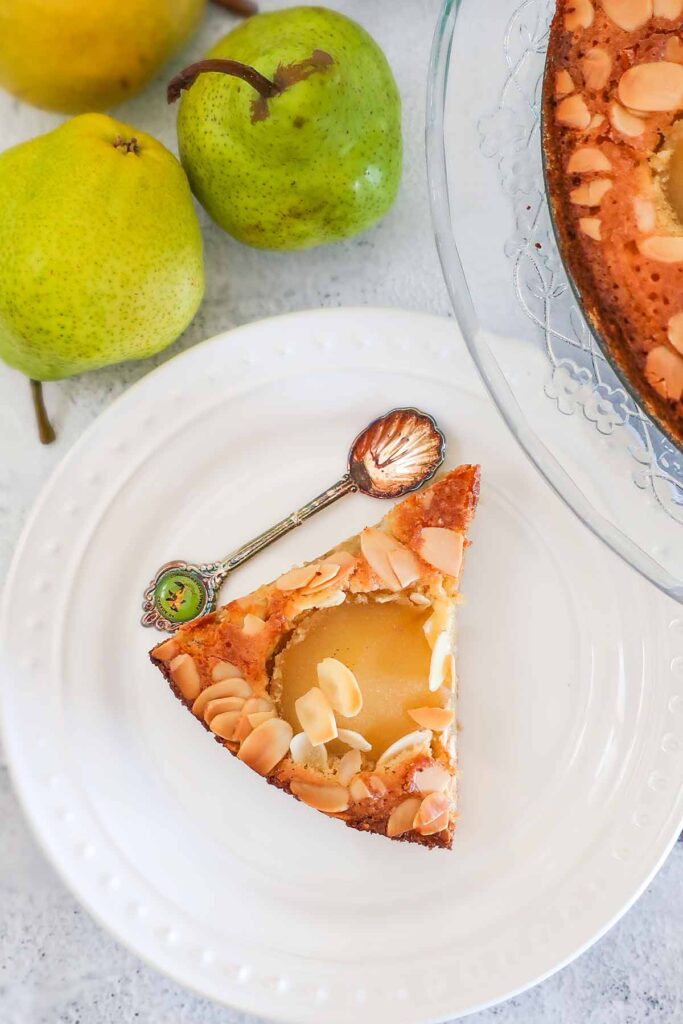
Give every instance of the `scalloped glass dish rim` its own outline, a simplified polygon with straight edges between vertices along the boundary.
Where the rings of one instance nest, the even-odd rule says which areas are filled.
[[[434,234],[445,280],[455,315],[470,353],[485,386],[513,436],[536,468],[554,491],[592,532],[628,564],[673,599],[683,605],[683,582],[669,573],[613,523],[599,512],[583,494],[557,459],[530,425],[492,351],[480,326],[461,262],[451,223],[445,143],[444,115],[454,29],[464,0],[444,0],[435,31],[429,67],[426,120],[426,149],[429,195]]]

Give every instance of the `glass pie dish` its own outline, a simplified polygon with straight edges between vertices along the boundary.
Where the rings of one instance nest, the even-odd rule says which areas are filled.
[[[591,333],[567,277],[555,242],[544,186],[540,136],[542,82],[553,0],[445,0],[437,27],[431,61],[427,118],[427,151],[430,194],[436,239],[453,306],[469,349],[487,387],[505,421],[536,467],[583,522],[633,567],[678,601],[683,603],[683,455],[655,425],[624,386]]]

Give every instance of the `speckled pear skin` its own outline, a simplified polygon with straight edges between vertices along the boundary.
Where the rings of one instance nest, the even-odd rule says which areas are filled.
[[[248,245],[269,249],[302,249],[347,238],[366,230],[386,213],[394,201],[400,181],[402,158],[400,97],[390,68],[380,48],[362,27],[346,17],[323,8],[302,7],[253,16],[223,38],[206,56],[234,59],[254,67],[271,80],[279,65],[298,64],[320,49],[332,56],[334,62],[268,101],[268,117],[252,122],[253,87],[236,78],[216,72],[201,74],[181,100],[178,122],[179,151],[194,193],[213,219],[230,234]]]
[[[0,356],[11,366],[38,380],[58,379],[120,361],[149,357],[172,343],[191,321],[201,301],[204,289],[202,242],[197,217],[185,174],[175,157],[155,139],[101,114],[86,114],[73,119],[49,133],[0,154]],[[118,138],[138,140],[138,152],[128,152],[114,145]]]

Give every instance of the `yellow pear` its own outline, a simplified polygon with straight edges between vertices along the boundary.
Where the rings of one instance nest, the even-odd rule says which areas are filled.
[[[0,85],[21,99],[44,109],[66,113],[107,110],[137,93],[194,31],[204,10],[206,0],[0,0]]]

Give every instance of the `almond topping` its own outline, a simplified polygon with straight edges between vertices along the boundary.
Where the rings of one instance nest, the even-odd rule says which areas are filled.
[[[683,311],[671,317],[668,323],[668,338],[674,348],[683,356]]]
[[[210,729],[214,734],[227,741],[233,741],[235,738],[235,730],[241,718],[241,711],[227,711],[215,716],[208,724]]]
[[[671,36],[667,41],[664,52],[664,56],[667,61],[683,64],[683,40],[678,36]]]
[[[384,797],[388,791],[387,787],[382,779],[378,775],[374,774],[367,777],[366,782],[371,792],[373,799]]]
[[[584,99],[580,94],[574,94],[563,99],[557,104],[556,111],[556,119],[559,123],[571,128],[579,130],[584,130],[589,127],[591,120],[591,115]]]
[[[338,731],[338,738],[341,742],[354,749],[365,752],[369,752],[372,748],[370,743],[358,732],[351,730],[340,728]]]
[[[410,595],[410,601],[414,604],[419,607],[427,607],[431,606],[431,600],[427,596],[419,592],[415,592]]]
[[[363,530],[360,536],[361,551],[373,572],[388,589],[396,591],[401,589],[401,585],[391,566],[388,555],[400,545],[391,537],[381,531],[374,528],[368,528]]]
[[[366,799],[372,799],[372,794],[362,778],[354,778],[350,784],[349,789],[351,797],[354,802],[360,802]]]
[[[567,168],[568,173],[573,173],[608,172],[612,169],[612,165],[609,159],[596,147],[581,147],[574,152],[568,161]]]
[[[152,653],[154,658],[164,661],[170,661],[174,659],[179,655],[181,650],[179,645],[173,637],[160,644]]]
[[[277,717],[277,713],[274,709],[267,711],[261,711],[248,714],[247,717],[249,723],[252,729],[256,728],[264,722]]]
[[[639,63],[630,68],[622,75],[618,89],[620,101],[625,106],[639,111],[654,112],[677,111],[683,104],[683,65],[667,61]]]
[[[328,756],[326,747],[322,745],[313,746],[304,731],[293,737],[290,744],[290,753],[295,764],[305,764],[309,766],[320,770],[326,768],[328,761]]]
[[[592,116],[592,117],[588,127],[588,130],[592,132],[598,128],[604,123],[605,119],[604,114],[596,114]]]
[[[250,697],[244,705],[243,713],[247,715],[255,713],[275,710],[272,702],[266,698],[262,698]]]
[[[644,233],[651,233],[656,228],[656,209],[652,201],[637,196],[633,198],[633,206],[636,223],[639,230]]]
[[[415,818],[414,827],[423,836],[433,835],[447,828],[449,823],[450,800],[443,793],[432,793],[423,799]]]
[[[337,771],[337,778],[340,785],[348,786],[352,779],[360,772],[362,763],[361,753],[356,749],[351,749],[341,759]]]
[[[683,0],[654,0],[654,16],[670,20],[677,20],[683,12]]]
[[[418,548],[421,557],[431,565],[445,573],[456,578],[459,576],[462,562],[464,542],[463,534],[453,530],[437,527],[426,527],[421,530]]]
[[[316,570],[316,574],[310,583],[306,588],[306,593],[312,593],[322,589],[328,585],[340,573],[340,566],[333,562],[326,561],[319,564]]]
[[[556,73],[555,96],[558,100],[570,94],[575,90],[575,85],[569,72],[563,69]]]
[[[332,783],[321,785],[293,780],[290,785],[291,792],[303,802],[314,809],[332,814],[345,811],[349,804],[349,792],[346,788]]]
[[[356,557],[348,551],[340,550],[327,555],[324,560],[327,563],[332,563],[337,565],[342,569],[351,569],[356,565],[357,561]]]
[[[429,684],[429,692],[435,692],[452,678],[452,663],[453,656],[451,639],[447,632],[441,632],[437,638],[433,648],[430,661]]]
[[[291,726],[281,718],[274,718],[263,723],[253,730],[241,745],[237,757],[255,771],[264,776],[271,772],[288,752],[293,733]]]
[[[363,696],[354,673],[340,661],[334,658],[325,658],[317,666],[317,673],[320,688],[327,698],[333,709],[346,718],[354,717],[359,714],[363,706]]]
[[[683,236],[651,236],[651,237],[639,240],[637,244],[641,254],[657,262],[670,263],[683,262]]]
[[[316,574],[317,568],[315,564],[312,565],[295,568],[279,577],[275,584],[277,589],[283,591],[292,591],[300,589],[307,586]]]
[[[683,357],[664,346],[658,346],[647,354],[645,366],[645,374],[648,381],[655,390],[663,397],[669,400],[678,401],[683,397]]]
[[[570,202],[576,205],[580,205],[588,207],[596,207],[600,205],[603,198],[608,191],[612,188],[613,184],[611,180],[602,178],[597,178],[584,183],[570,192]]]
[[[645,25],[653,15],[653,0],[602,0],[602,5],[607,15],[618,28],[631,32]]]
[[[206,724],[210,725],[213,719],[218,715],[227,712],[238,711],[242,714],[245,702],[244,699],[239,697],[229,696],[229,697],[213,699],[207,702],[203,710],[203,717]]]
[[[610,121],[614,129],[623,135],[630,138],[634,138],[643,134],[645,130],[645,125],[643,120],[625,109],[617,103],[613,103],[610,108]]]
[[[448,709],[436,707],[426,706],[409,710],[408,713],[416,722],[422,728],[429,729],[435,732],[441,732],[448,728],[452,723],[454,719],[454,712]]]
[[[318,687],[313,687],[295,701],[296,712],[303,729],[313,745],[323,744],[336,738],[338,734],[337,727],[332,707],[322,690]]]
[[[236,678],[241,678],[242,674],[240,670],[233,664],[227,661],[220,661],[213,666],[211,671],[211,675],[214,682],[219,682],[227,679]]]
[[[607,52],[599,47],[595,47],[588,50],[581,62],[581,68],[583,73],[585,85],[592,90],[601,90],[608,82],[612,67],[612,59]]]
[[[250,734],[253,728],[248,716],[246,716],[243,712],[234,730],[233,740],[241,744]]]
[[[420,793],[425,795],[434,792],[446,792],[450,787],[451,781],[451,777],[448,771],[440,763],[435,763],[415,773],[413,781],[415,787]]]
[[[402,737],[387,748],[377,760],[377,766],[381,766],[396,757],[415,747],[423,747],[427,746],[431,743],[432,735],[429,730],[421,730],[413,732]]]
[[[388,819],[386,833],[389,838],[394,838],[400,836],[413,829],[415,818],[421,804],[421,798],[409,797],[394,807]]]
[[[237,697],[245,700],[251,696],[253,689],[242,679],[226,679],[221,682],[212,684],[201,692],[192,706],[193,713],[198,717],[202,717],[204,709],[209,702],[221,698]]]
[[[194,701],[199,694],[201,689],[200,675],[194,660],[189,654],[185,653],[174,658],[170,663],[170,674],[174,683],[181,693],[184,699]]]
[[[601,220],[598,218],[579,218],[579,226],[582,232],[596,241],[600,241],[602,237],[602,229]]]
[[[566,10],[564,22],[567,31],[573,32],[579,29],[589,28],[593,24],[594,16],[594,8],[590,0],[569,0]]]
[[[406,548],[402,547],[388,552],[388,557],[390,565],[401,587],[406,588],[419,579],[423,573],[423,568],[420,561],[414,553]]]
[[[257,616],[250,613],[245,615],[242,630],[245,636],[253,636],[258,634],[265,628],[265,624],[264,620]]]

